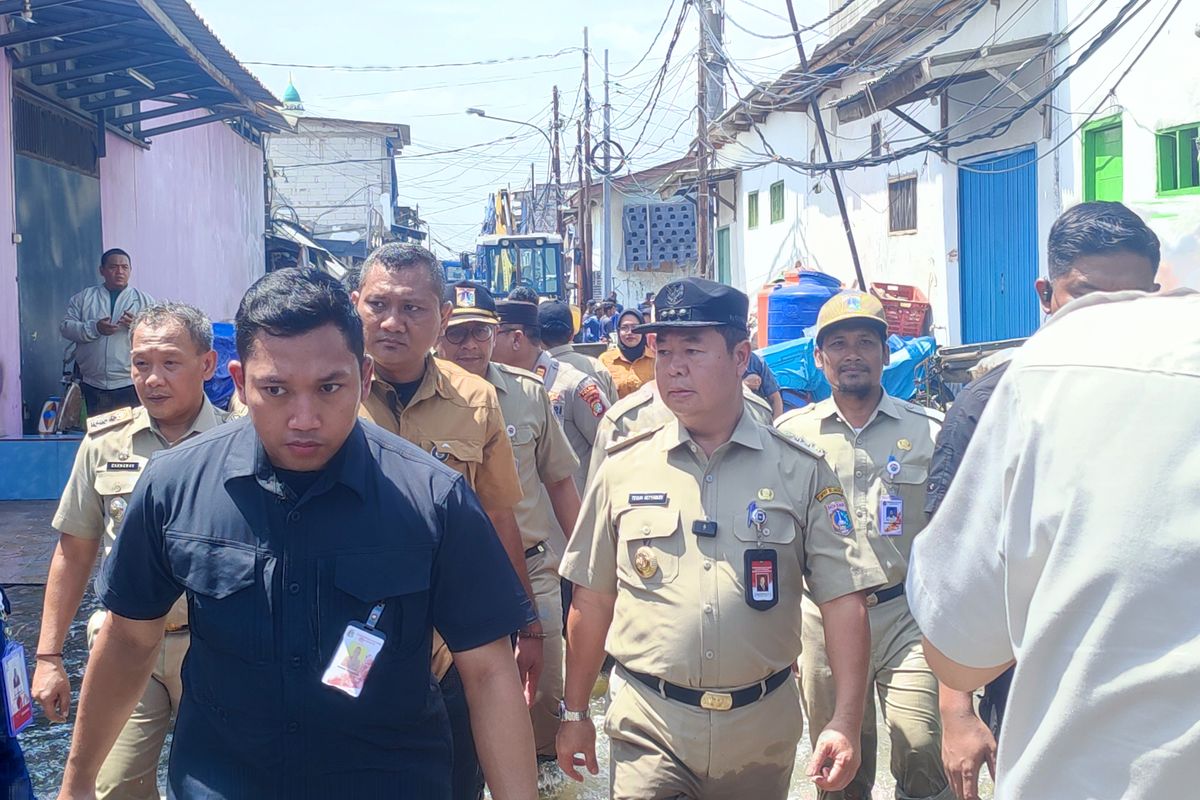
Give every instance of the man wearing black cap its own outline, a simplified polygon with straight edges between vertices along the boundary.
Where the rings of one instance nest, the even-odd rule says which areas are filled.
[[[599,422],[611,405],[604,391],[596,380],[570,365],[551,357],[543,348],[539,308],[535,303],[508,302],[499,304],[502,319],[492,357],[493,361],[533,373],[541,378],[554,411],[580,464],[575,475],[576,488],[582,495]]]
[[[552,409],[541,379],[533,373],[493,361],[494,349],[510,349],[522,326],[536,326],[537,308],[532,302],[496,302],[483,285],[461,283],[448,288],[446,298],[453,306],[447,326],[438,343],[439,356],[488,381],[496,390],[515,458],[524,498],[514,508],[524,550],[525,565],[543,629],[544,665],[530,709],[539,757],[554,759],[558,709],[562,694],[562,605],[557,569],[567,533],[574,527],[581,502],[573,479],[579,464]]]
[[[558,739],[559,764],[570,777],[580,781],[579,765],[596,773],[595,732],[586,708],[606,650],[616,659],[606,729],[611,741],[611,782],[613,798],[682,797],[786,798],[802,724],[797,685],[790,668],[801,651],[800,600],[807,590],[836,623],[825,628],[838,688],[838,712],[820,734],[808,772],[820,789],[839,789],[854,775],[866,685],[869,639],[864,592],[883,584],[884,574],[868,545],[855,534],[839,482],[818,451],[745,413],[741,379],[751,353],[746,326],[748,298],[739,291],[710,281],[691,278],[668,284],[655,298],[655,320],[641,331],[657,333],[656,385],[672,417],[613,446],[593,478],[559,572],[576,586],[569,615],[565,699]]]
[[[618,398],[616,387],[612,376],[599,360],[583,353],[575,351],[571,341],[576,332],[573,315],[569,305],[560,301],[550,301],[539,304],[538,313],[539,323],[543,343],[551,357],[568,364],[596,380],[599,384],[610,404],[616,402]]]

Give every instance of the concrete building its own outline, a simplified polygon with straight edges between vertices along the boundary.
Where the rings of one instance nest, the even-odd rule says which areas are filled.
[[[0,19],[0,270],[0,426],[0,437],[17,437],[31,429],[44,400],[59,389],[65,344],[57,332],[70,295],[97,282],[100,252],[116,246],[129,251],[134,268],[133,284],[157,297],[193,302],[215,319],[230,319],[246,286],[264,271],[263,242],[265,219],[263,134],[288,124],[274,109],[280,103],[227,51],[184,0],[144,0],[127,5],[81,0],[71,4],[32,2],[28,14],[6,11],[22,4],[4,4]],[[20,455],[21,470],[6,474],[6,485],[35,472],[34,463],[44,449]]]
[[[268,137],[267,152],[271,173],[271,217],[292,221],[311,231],[317,241],[341,258],[361,260],[383,241],[398,239],[423,240],[426,234],[414,226],[414,214],[397,206],[397,183],[394,159],[410,141],[409,127],[404,125],[308,116],[294,84],[290,82],[284,95],[287,115],[294,119],[294,129],[281,131]]]
[[[717,260],[725,247],[730,282],[752,292],[798,263],[854,282],[852,263],[828,173],[812,164],[824,161],[810,109],[821,109],[843,186],[866,281],[915,285],[932,303],[931,331],[941,342],[954,344],[1029,335],[1041,321],[1031,283],[1045,272],[1045,243],[1051,223],[1065,208],[1087,199],[1121,200],[1148,219],[1164,243],[1163,284],[1200,286],[1200,176],[1196,143],[1200,128],[1200,83],[1178,72],[1200,54],[1197,5],[1181,4],[1167,23],[1174,2],[1157,0],[1141,6],[1068,0],[859,0],[831,22],[832,36],[813,52],[809,75],[792,69],[730,109],[711,129],[721,190],[730,203],[718,203]],[[764,151],[764,138],[778,157]]]

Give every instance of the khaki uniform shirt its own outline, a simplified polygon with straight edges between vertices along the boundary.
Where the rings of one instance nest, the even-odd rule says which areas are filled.
[[[551,348],[547,351],[550,356],[564,363],[569,364],[598,382],[605,394],[610,404],[616,403],[619,398],[615,383],[611,373],[601,363],[598,359],[581,352],[575,351],[570,343]]]
[[[582,496],[586,482],[587,472],[600,422],[611,405],[597,381],[568,364],[554,359],[543,351],[535,365],[534,372],[542,378],[553,409],[580,464],[575,474],[577,488]]]
[[[927,525],[929,517],[925,512],[928,470],[943,416],[941,412],[894,398],[885,393],[866,426],[857,435],[843,418],[832,398],[780,416],[776,426],[782,431],[796,435],[820,447],[846,490],[855,527],[870,543],[887,573],[888,587],[905,581],[913,539]],[[902,499],[900,535],[882,536],[880,516],[881,500],[885,495]],[[892,458],[898,465],[894,476],[887,469]]]
[[[655,358],[649,351],[641,357],[632,362],[625,359],[620,350],[614,347],[604,352],[600,357],[600,363],[612,374],[618,394],[622,398],[632,393],[646,384],[655,380]]]
[[[846,519],[845,502],[834,474],[815,449],[743,414],[730,439],[708,458],[676,419],[633,437],[611,451],[591,483],[559,572],[566,580],[617,598],[605,648],[622,665],[686,687],[733,688],[758,682],[793,663],[801,650],[801,596],[806,588],[820,602],[882,585],[885,577],[875,557]],[[777,605],[764,611],[751,608],[746,601],[745,552],[766,547],[777,551]],[[692,524],[705,519],[718,523],[715,537],[696,536]],[[748,522],[752,502],[767,515],[761,532]]]
[[[488,514],[514,508],[522,496],[510,441],[494,388],[486,381],[463,370],[456,365],[429,355],[422,382],[408,405],[401,407],[393,386],[380,378],[374,378],[369,394],[364,397],[359,412],[361,416],[406,439],[464,475]]]
[[[606,448],[640,432],[653,428],[673,419],[673,415],[657,394],[656,383],[649,383],[616,402],[603,417],[598,426],[588,466],[588,476],[594,475],[605,456]],[[773,411],[767,402],[743,385],[743,394],[745,401],[745,410],[750,413],[762,424],[772,425]]]
[[[84,539],[103,539],[102,558],[106,558],[110,552],[135,485],[151,455],[172,445],[160,436],[157,425],[143,407],[120,409],[90,418],[87,425],[88,430],[78,450],[72,471],[51,524],[58,531]],[[182,441],[212,428],[225,420],[225,414],[217,409],[205,398],[199,413]],[[187,624],[187,600],[181,596],[167,615],[167,626],[181,626]]]
[[[573,475],[579,465],[563,430],[555,417],[541,379],[532,373],[492,362],[488,367],[487,380],[495,387],[506,424],[506,432],[511,443],[524,496],[514,509],[524,548],[528,549],[546,541],[555,554],[562,554],[565,537],[555,515],[544,484],[553,484]]]

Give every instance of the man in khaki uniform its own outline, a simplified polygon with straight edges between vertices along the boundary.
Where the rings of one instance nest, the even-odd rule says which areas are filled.
[[[937,682],[922,654],[919,630],[909,610],[903,587],[913,540],[928,522],[925,510],[928,469],[942,417],[940,412],[889,397],[880,384],[883,366],[888,363],[887,326],[882,305],[876,297],[862,292],[842,292],[823,305],[818,318],[816,361],[834,390],[831,398],[784,415],[776,422],[781,431],[802,437],[822,448],[845,489],[856,531],[870,543],[886,573],[888,584],[868,597],[872,639],[871,680],[875,686],[892,741],[891,770],[897,780],[897,798],[953,798],[942,764]],[[815,602],[805,601],[805,647],[801,659],[802,698],[811,724],[817,728],[834,713],[834,684],[820,635],[822,613]],[[868,800],[874,783],[876,746],[874,702],[867,702],[863,730],[863,765],[846,791],[823,795],[828,798]]]
[[[618,394],[613,376],[599,360],[584,353],[575,351],[571,342],[576,332],[574,321],[570,306],[560,301],[550,301],[539,304],[539,321],[543,341],[550,356],[577,369],[598,382],[610,405],[618,401]]]
[[[71,689],[62,661],[63,644],[102,545],[105,558],[111,550],[133,488],[151,455],[216,426],[225,416],[207,400],[202,387],[217,366],[210,321],[198,308],[169,302],[146,308],[131,321],[131,377],[142,406],[117,410],[90,418],[69,480],[51,525],[62,533],[50,563],[32,692],[49,720],[63,723],[69,715]],[[187,605],[183,598],[167,614],[165,636],[150,681],[99,773],[96,789],[98,798],[158,800],[157,774],[162,748],[181,697],[180,669],[189,643]],[[89,648],[107,615],[100,610],[91,616],[87,629]]]
[[[657,296],[655,322],[645,328],[658,333],[657,386],[673,417],[612,447],[590,485],[560,573],[576,585],[569,618],[565,701],[558,741],[559,766],[578,781],[580,764],[595,774],[595,732],[586,708],[606,650],[615,660],[612,699],[605,726],[611,741],[612,796],[621,800],[656,798],[783,798],[787,796],[802,724],[797,688],[791,667],[801,648],[801,597],[807,587],[834,624],[825,630],[839,687],[838,712],[821,733],[808,772],[821,788],[842,788],[856,770],[869,644],[864,593],[882,584],[885,576],[871,551],[855,533],[836,477],[814,448],[747,415],[740,380],[751,352],[746,330],[747,296],[730,287],[691,277],[668,284]]]
[[[514,509],[523,496],[512,447],[494,388],[484,380],[431,355],[453,306],[444,300],[445,282],[440,262],[424,247],[399,243],[383,245],[369,256],[360,273],[359,289],[351,294],[363,323],[366,351],[374,359],[375,373],[369,394],[363,398],[359,415],[412,442],[465,476],[496,530],[513,567],[531,599],[535,597],[526,566]],[[441,682],[454,733],[454,795],[457,800],[482,795],[483,780],[476,757],[460,682],[447,648],[435,630],[432,668],[434,676]],[[517,646],[517,661],[529,702],[533,700],[543,663],[541,622],[532,618]]]
[[[581,503],[573,481],[578,462],[552,410],[541,380],[535,374],[494,361],[494,350],[509,343],[496,341],[513,337],[511,333],[499,336],[497,330],[536,323],[536,305],[518,302],[496,303],[485,287],[471,283],[461,283],[447,288],[447,298],[456,304],[437,348],[440,356],[485,379],[495,387],[507,425],[506,430],[513,447],[524,496],[515,509],[524,549],[525,563],[543,626],[545,660],[531,714],[538,756],[553,759],[562,689],[562,607],[557,569],[565,541],[564,531],[573,529]]]

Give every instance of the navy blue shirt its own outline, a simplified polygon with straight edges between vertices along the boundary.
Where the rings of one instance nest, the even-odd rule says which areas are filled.
[[[445,709],[430,669],[432,627],[436,626],[453,651],[468,650],[511,635],[529,617],[529,603],[488,518],[460,475],[405,441],[369,423],[358,422],[343,447],[300,497],[276,475],[250,422],[235,421],[153,457],[131,497],[124,524],[97,582],[100,601],[116,614],[136,620],[162,617],[183,592],[188,598],[191,645],[183,667],[183,698],[175,729],[169,775],[171,797],[200,798],[397,797],[449,798],[451,740]],[[386,604],[377,629],[387,637],[357,700],[321,683],[321,678],[348,623],[365,621],[375,603]]]
[[[756,353],[751,352],[749,362],[743,378],[747,377],[752,374],[758,375],[761,379],[761,385],[753,391],[761,397],[769,401],[772,394],[781,391],[780,386],[772,371]]]

